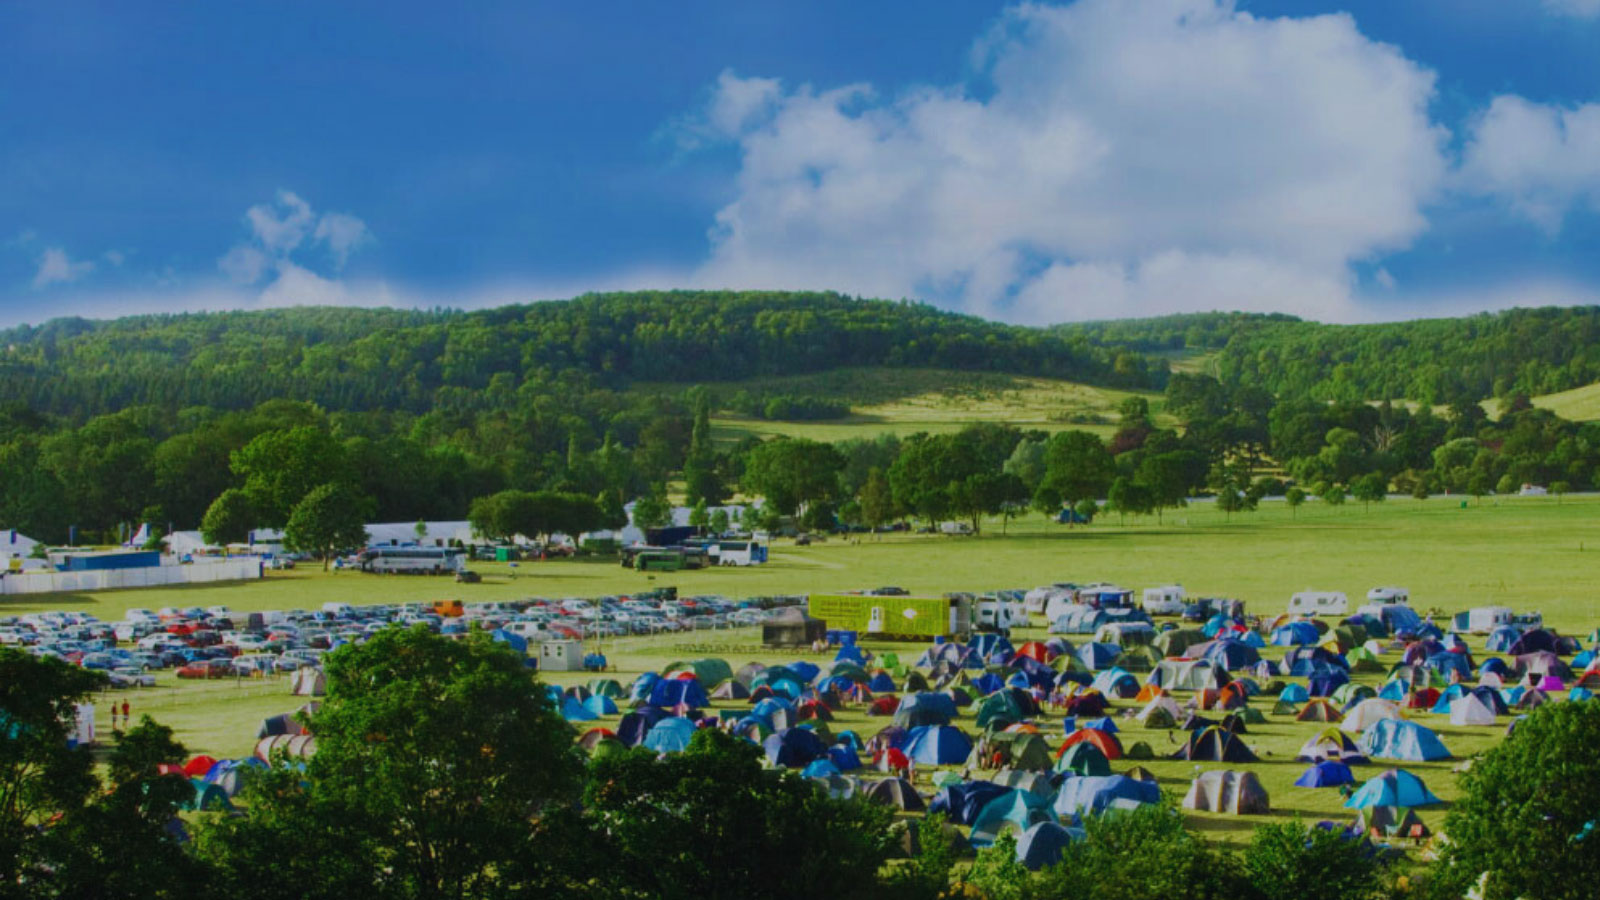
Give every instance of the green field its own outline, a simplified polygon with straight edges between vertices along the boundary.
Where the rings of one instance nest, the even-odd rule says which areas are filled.
[[[1053,431],[1075,428],[1110,435],[1118,422],[1117,407],[1131,392],[1053,379],[934,369],[875,369],[843,368],[817,374],[711,384],[716,396],[725,399],[742,390],[757,395],[812,396],[849,402],[853,414],[843,419],[803,422],[770,421],[723,413],[712,418],[716,439],[731,442],[748,437],[795,436],[830,442],[889,433],[903,436],[918,432],[945,433],[979,421],[1009,424],[1020,428]],[[1138,391],[1148,397],[1162,427],[1172,427],[1175,423],[1161,413],[1161,395]],[[689,385],[643,385],[649,391],[678,394]]]
[[[767,567],[664,574],[651,578],[604,562],[556,562],[484,567],[486,584],[465,587],[441,579],[298,570],[271,574],[264,582],[174,590],[157,589],[53,597],[4,605],[4,613],[80,607],[112,620],[132,606],[225,604],[235,609],[313,608],[328,600],[367,603],[456,597],[467,600],[612,594],[673,583],[683,594],[712,593],[735,596],[836,590],[898,584],[916,593],[1031,586],[1051,581],[1106,579],[1134,589],[1176,581],[1195,594],[1239,597],[1252,613],[1277,614],[1294,591],[1310,588],[1346,591],[1354,600],[1372,585],[1409,587],[1415,607],[1451,611],[1489,603],[1542,611],[1552,627],[1585,635],[1600,621],[1600,602],[1592,588],[1600,563],[1600,497],[1486,499],[1482,504],[1441,497],[1424,501],[1392,500],[1364,512],[1358,504],[1336,509],[1310,503],[1294,516],[1280,502],[1228,519],[1205,504],[1168,514],[1164,522],[1065,528],[1033,517],[1011,523],[1011,536],[1002,537],[992,522],[980,538],[900,535],[857,543],[838,539],[802,549],[781,541]],[[164,675],[162,688],[115,695],[176,728],[191,749],[229,756],[249,752],[260,719],[301,705],[281,683],[244,680],[181,685]],[[1273,816],[1343,817],[1338,792],[1291,787],[1305,765],[1292,760],[1295,750],[1319,727],[1272,716],[1244,738],[1262,760],[1252,765],[1272,797]],[[609,640],[604,647],[623,681],[677,659],[717,654],[737,667],[750,660],[776,663],[808,654],[762,652],[753,629]],[[1407,765],[1446,801],[1456,795],[1454,765],[1497,742],[1508,719],[1492,727],[1456,728],[1439,716],[1418,712],[1413,717],[1436,730],[1457,760]],[[1161,778],[1163,788],[1181,794],[1198,769],[1223,765],[1161,760],[1144,764]],[[1194,816],[1197,824],[1224,839],[1244,839],[1261,817]],[[1129,724],[1123,725],[1125,746],[1142,739],[1164,757],[1182,737]],[[865,718],[859,706],[840,713],[833,729],[852,728],[869,737],[885,720]],[[548,676],[561,684],[581,683],[592,676],[575,673]],[[1424,821],[1437,826],[1442,808],[1422,811]],[[874,646],[913,657],[921,648]],[[1384,676],[1367,674],[1356,680],[1377,686]],[[1363,778],[1380,770],[1373,765],[1356,771]],[[1270,711],[1270,699],[1252,704]],[[957,722],[972,732],[970,717]]]

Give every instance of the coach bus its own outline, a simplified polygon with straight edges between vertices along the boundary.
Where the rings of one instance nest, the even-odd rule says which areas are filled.
[[[384,574],[453,574],[463,569],[466,556],[465,549],[451,547],[388,546],[370,548],[359,554],[358,561],[363,571]]]

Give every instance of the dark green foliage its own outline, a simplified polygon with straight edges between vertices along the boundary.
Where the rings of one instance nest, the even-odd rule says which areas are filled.
[[[1525,897],[1540,900],[1575,900],[1592,897],[1600,877],[1600,758],[1594,751],[1600,744],[1600,704],[1587,701],[1544,704],[1518,722],[1514,732],[1460,776],[1463,797],[1452,805],[1442,829],[1449,837],[1439,875],[1461,888],[1474,882],[1482,872],[1490,873],[1483,892],[1485,900]]]
[[[1360,840],[1347,837],[1340,831],[1309,828],[1297,820],[1257,826],[1251,843],[1241,856],[1241,874],[1260,900],[1373,900],[1386,896],[1379,863],[1373,849]]]
[[[759,748],[717,730],[698,730],[686,752],[657,760],[655,753],[640,751],[598,759],[592,765],[584,800],[594,831],[590,868],[615,881],[616,895],[671,900],[741,900],[751,897],[804,900],[822,897],[844,899],[876,897],[878,871],[888,855],[892,810],[861,799],[834,800],[794,772],[761,768]]]
[[[323,558],[325,567],[334,554],[340,551],[364,548],[368,539],[365,524],[371,513],[371,502],[346,484],[324,484],[312,489],[293,508],[284,529],[284,544],[290,550],[315,554]]]

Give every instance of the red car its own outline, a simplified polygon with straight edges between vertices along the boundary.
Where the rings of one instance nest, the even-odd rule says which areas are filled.
[[[231,659],[213,659],[193,662],[178,669],[176,673],[177,677],[189,679],[212,679],[233,677],[235,673]]]

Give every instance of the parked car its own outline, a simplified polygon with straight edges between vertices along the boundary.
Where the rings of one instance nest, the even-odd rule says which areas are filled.
[[[217,679],[233,677],[235,673],[231,659],[209,659],[192,662],[177,670],[177,677],[188,679]]]

